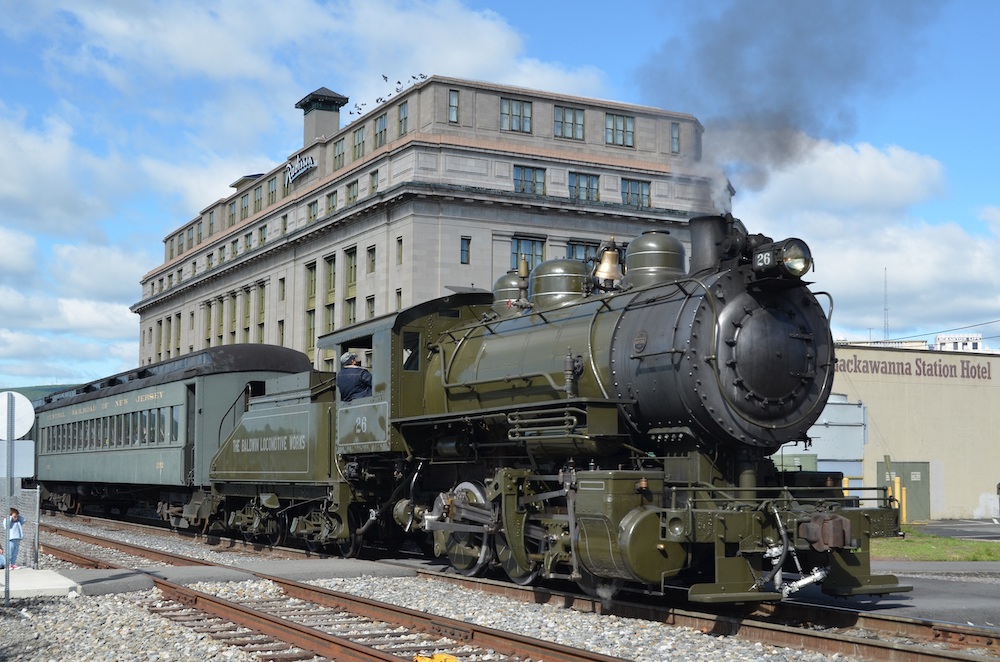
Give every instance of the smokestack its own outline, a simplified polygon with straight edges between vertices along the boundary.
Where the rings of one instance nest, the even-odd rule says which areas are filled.
[[[725,239],[727,226],[726,217],[720,216],[702,216],[690,219],[688,224],[691,238],[691,256],[689,270],[689,274],[692,275],[709,268],[717,267],[723,253],[723,240]]]
[[[304,123],[303,146],[307,146],[317,139],[335,134],[340,128],[340,119],[339,112],[340,108],[347,104],[349,99],[324,87],[322,87],[307,95],[294,106],[303,110],[304,114]]]

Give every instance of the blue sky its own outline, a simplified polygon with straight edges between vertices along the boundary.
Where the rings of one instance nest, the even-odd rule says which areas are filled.
[[[0,205],[0,387],[86,381],[132,367],[138,362],[138,318],[127,309],[140,298],[139,278],[162,261],[162,238],[222,195],[240,175],[271,169],[301,145],[302,119],[294,103],[321,85],[370,106],[387,90],[382,73],[393,81],[424,72],[650,105],[693,114],[705,124],[707,157],[728,173],[737,191],[732,210],[755,232],[804,238],[815,251],[815,287],[833,295],[835,335],[853,340],[883,339],[887,304],[889,338],[922,337],[955,329],[982,334],[991,347],[1000,347],[1000,302],[1000,131],[997,127],[1000,3],[989,0],[882,0],[800,1],[796,0],[545,2],[249,0],[80,3],[66,0],[0,1]]]

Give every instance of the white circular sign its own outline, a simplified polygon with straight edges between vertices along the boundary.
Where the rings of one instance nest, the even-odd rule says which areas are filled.
[[[8,440],[8,411],[10,396],[13,396],[13,414],[14,440],[19,439],[30,431],[34,423],[34,409],[28,398],[19,393],[11,391],[0,392],[0,440]]]

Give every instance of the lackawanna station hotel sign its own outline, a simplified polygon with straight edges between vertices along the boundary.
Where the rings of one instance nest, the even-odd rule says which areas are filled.
[[[842,373],[907,376],[967,380],[992,380],[991,360],[975,361],[963,358],[956,361],[939,358],[931,360],[921,357],[916,357],[906,360],[888,360],[860,357],[856,353],[845,357],[839,356],[836,361],[836,371]]]

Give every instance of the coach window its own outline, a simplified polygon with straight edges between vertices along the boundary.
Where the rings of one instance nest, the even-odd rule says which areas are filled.
[[[181,409],[178,405],[171,407],[171,441],[176,443],[179,439],[179,433]]]

